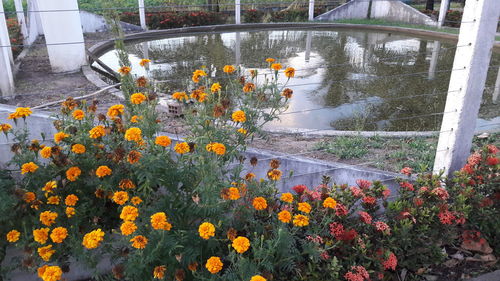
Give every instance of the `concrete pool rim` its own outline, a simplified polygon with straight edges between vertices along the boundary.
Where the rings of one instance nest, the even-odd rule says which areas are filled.
[[[189,27],[160,30],[153,30],[125,35],[124,42],[128,43],[133,42],[141,42],[154,39],[172,38],[211,33],[237,32],[289,29],[295,29],[299,30],[310,29],[312,31],[324,29],[354,29],[362,31],[374,31],[391,32],[406,35],[412,35],[416,37],[452,42],[458,42],[458,34],[404,27],[362,24],[327,23],[307,22],[302,23],[265,23],[231,24]],[[328,129],[322,130],[302,128],[278,127],[264,129],[270,133],[289,134],[294,134],[314,136],[361,136],[366,137],[377,136],[398,138],[413,137],[431,137],[439,135],[439,131],[348,131]],[[89,65],[94,61],[89,57],[90,64],[82,67],[83,73],[90,82],[100,88],[109,86]],[[95,57],[99,57],[110,50],[114,47],[114,39],[98,43],[90,47],[87,51]],[[120,98],[124,97],[119,89],[113,89],[109,92]],[[495,42],[493,49],[494,52],[500,52],[500,42]],[[500,131],[497,129],[491,130],[482,130],[476,131],[476,134]]]

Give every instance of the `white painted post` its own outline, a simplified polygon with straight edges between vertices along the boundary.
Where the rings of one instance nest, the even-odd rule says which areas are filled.
[[[41,11],[41,17],[50,61],[53,72],[66,72],[79,71],[81,67],[86,63],[85,47],[81,21],[77,0],[67,0],[63,1],[57,0],[42,0],[38,3]]]
[[[429,70],[428,79],[430,80],[434,80],[436,71],[441,45],[440,41],[434,41],[434,45],[432,51],[432,55],[430,63]]]
[[[24,42],[27,42],[28,34],[28,33],[24,11],[22,3],[22,0],[14,0],[16,11],[18,23],[20,25],[22,36],[23,34]]]
[[[306,62],[309,62],[310,60],[310,55],[312,43],[312,31],[310,30],[307,31],[306,42],[305,59]]]
[[[12,69],[12,51],[10,46],[10,42],[8,30],[2,0],[0,0],[0,45],[3,47],[0,47],[0,91],[3,97],[14,95],[14,85]]]
[[[140,21],[141,27],[143,30],[147,30],[146,20],[145,15],[145,11],[144,0],[138,0],[139,10]]]
[[[28,34],[29,34],[27,39],[26,44],[30,45],[35,41],[36,41],[39,35],[43,34],[43,30],[42,28],[39,9],[37,0],[29,0],[28,3]]]
[[[237,24],[241,24],[241,7],[240,0],[235,0],[235,23]]]
[[[470,151],[483,92],[495,37],[498,19],[500,15],[500,7],[497,0],[478,0],[474,1],[466,1],[453,68],[450,79],[449,90],[447,97],[436,154],[433,170],[436,174],[443,170],[446,177],[455,171],[460,169],[465,163]]]
[[[314,9],[315,3],[314,5],[314,0],[309,0],[309,8],[308,19],[309,21],[313,21],[314,17]]]
[[[236,32],[235,41],[235,63],[237,67],[241,64],[241,36],[240,32]]]
[[[500,95],[500,66],[498,72],[497,76],[497,80],[496,81],[494,90],[492,100],[493,104],[497,104],[498,99]]]
[[[439,16],[438,23],[438,27],[440,27],[441,28],[444,24],[447,11],[447,10],[449,3],[450,0],[441,0]]]

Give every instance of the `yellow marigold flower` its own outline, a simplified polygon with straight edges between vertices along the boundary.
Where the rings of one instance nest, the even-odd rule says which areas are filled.
[[[223,72],[227,73],[231,73],[235,71],[237,69],[232,65],[225,65],[223,68]]]
[[[284,210],[278,213],[278,218],[281,222],[285,223],[289,223],[291,220],[292,216],[290,212],[286,210]]]
[[[59,132],[54,135],[54,139],[55,143],[59,144],[61,141],[68,137],[69,137],[69,135],[63,132]]]
[[[32,173],[33,173],[40,167],[33,162],[29,162],[24,164],[21,166],[21,174]]]
[[[287,67],[284,72],[286,77],[291,78],[293,78],[295,74],[295,69],[292,67]]]
[[[125,221],[135,221],[139,214],[138,215],[138,210],[136,207],[132,206],[125,206],[122,210],[119,218]]]
[[[112,170],[107,166],[99,166],[96,171],[95,173],[99,178],[103,178],[104,177],[112,174]]]
[[[249,249],[250,245],[250,242],[248,238],[241,236],[238,237],[232,241],[232,247],[240,254],[245,252]]]
[[[119,183],[119,188],[124,189],[133,189],[137,186],[129,179],[122,179]]]
[[[127,156],[127,160],[130,164],[134,164],[138,162],[142,156],[142,153],[138,151],[134,150],[131,150]]]
[[[141,93],[135,93],[130,96],[130,102],[134,104],[138,105],[142,103],[147,99],[145,95]]]
[[[53,229],[50,235],[51,240],[55,243],[62,243],[65,238],[67,237],[68,233],[67,234],[67,229],[63,227],[58,227]]]
[[[139,63],[140,65],[140,66],[144,67],[148,65],[151,61],[150,59],[141,59]]]
[[[193,93],[190,94],[190,98],[195,99],[199,102],[204,102],[206,100],[207,96],[207,95],[204,91],[200,89],[197,89],[191,92]]]
[[[57,182],[55,181],[50,181],[45,184],[45,185],[42,189],[42,191],[45,191],[47,193],[51,193],[56,187],[57,189]]]
[[[128,193],[124,191],[118,191],[113,194],[112,200],[119,205],[123,205],[124,204],[128,201],[129,197]]]
[[[194,263],[190,263],[188,266],[188,269],[193,272],[195,272],[197,270],[198,264],[197,262],[192,262]]]
[[[46,159],[51,157],[52,155],[52,148],[48,146],[44,147],[44,148],[40,150],[40,153],[39,151],[41,157]]]
[[[246,115],[244,111],[239,110],[232,113],[232,120],[235,122],[240,122],[242,123],[246,121]]]
[[[23,118],[27,117],[33,113],[29,107],[19,107],[17,108],[16,108],[15,112],[11,114],[9,114],[8,119],[12,119]]]
[[[267,281],[267,279],[259,275],[255,275],[249,280],[252,281]]]
[[[253,91],[257,88],[256,87],[255,85],[256,84],[248,82],[250,83],[246,83],[243,88],[242,87],[243,92],[248,93]]]
[[[268,58],[267,57],[266,62],[270,63],[274,63],[276,60],[273,58]]]
[[[36,201],[36,197],[35,193],[31,192],[27,192],[23,195],[23,199],[26,203],[30,203],[34,201],[35,199]]]
[[[126,75],[130,73],[131,71],[131,67],[125,66],[124,66],[120,68],[119,67],[118,72],[122,75]]]
[[[73,111],[72,115],[75,120],[83,120],[83,119],[85,116],[85,114],[83,110],[78,109],[74,111]]]
[[[50,229],[48,228],[41,228],[39,229],[34,229],[33,232],[34,241],[39,243],[43,245],[44,244],[45,244],[48,239]]]
[[[137,196],[135,196],[131,198],[131,202],[132,204],[137,206],[138,205],[143,202],[141,198]]]
[[[270,180],[272,180],[276,181],[280,180],[281,176],[282,176],[282,172],[280,170],[276,169],[272,169],[268,171],[267,175]]]
[[[334,198],[329,197],[325,199],[323,203],[323,207],[333,209],[335,208],[337,204],[336,200],[332,199]]]
[[[222,87],[221,87],[220,83],[213,83],[211,87],[211,92],[213,93],[218,92],[220,91]]]
[[[172,98],[180,101],[185,100],[186,102],[189,98],[187,94],[185,93],[187,92],[175,92],[172,94]]]
[[[71,207],[67,207],[65,210],[65,212],[68,218],[70,218],[75,215],[76,211],[75,208]]]
[[[74,144],[71,149],[75,154],[82,154],[86,152],[86,147],[84,145],[80,144]]]
[[[20,232],[16,230],[11,230],[6,234],[6,238],[8,242],[13,243],[18,241],[20,237]]]
[[[209,238],[215,236],[215,226],[212,224],[208,222],[205,222],[200,225],[198,230],[199,234],[200,237],[206,240],[211,239]]]
[[[47,204],[55,205],[59,205],[60,203],[60,197],[58,196],[51,196],[47,198]]]
[[[215,274],[222,270],[223,264],[220,258],[219,257],[211,256],[207,261],[207,262],[205,266],[210,273]]]
[[[263,210],[267,208],[267,202],[265,198],[261,197],[258,197],[254,198],[252,203],[253,207],[257,210]]]
[[[295,215],[293,218],[293,224],[296,226],[303,227],[309,225],[309,218],[307,216],[301,215]]]
[[[155,144],[165,147],[169,146],[171,143],[171,139],[167,136],[157,136],[155,140]]]
[[[190,151],[190,148],[188,143],[186,142],[180,142],[182,143],[177,143],[174,148],[175,151],[180,154],[184,154]]]
[[[141,121],[143,118],[142,116],[134,115],[133,115],[130,120],[131,123],[138,123],[140,119]]]
[[[310,204],[306,202],[302,202],[298,204],[298,210],[305,213],[310,213],[312,208]]]
[[[123,104],[117,104],[110,107],[109,108],[107,112],[107,115],[112,118],[116,117],[123,114],[124,112],[124,108],[125,108]]]
[[[76,167],[70,167],[66,172],[66,176],[69,181],[76,181],[77,178],[81,175],[81,171],[80,168]]]
[[[192,81],[195,83],[199,83],[200,79],[200,77],[205,76],[207,76],[207,73],[205,71],[201,70],[195,70],[193,73],[192,77]]]
[[[120,228],[122,235],[126,236],[130,235],[136,231],[137,229],[137,227],[135,223],[130,221],[125,221],[120,227]]]
[[[133,141],[138,142],[142,140],[142,132],[140,128],[134,127],[130,127],[132,128],[127,129],[125,133],[125,139],[128,141]]]
[[[279,71],[282,67],[283,66],[279,63],[273,63],[271,66],[272,69],[276,71]]]
[[[37,251],[39,255],[44,261],[48,262],[53,254],[56,252],[53,248],[52,250],[52,245],[46,245],[48,246],[38,248]]]
[[[245,135],[249,132],[247,130],[243,128],[240,128],[236,131],[239,133],[243,135]]]
[[[228,192],[229,194],[229,199],[232,200],[238,200],[240,197],[240,193],[238,188],[232,187],[230,187]]]
[[[163,212],[157,212],[150,217],[151,219],[150,221],[153,228],[153,229],[160,230],[170,230],[171,226],[167,221],[167,217],[165,213]]]
[[[130,242],[132,242],[132,247],[136,248],[137,249],[144,249],[146,246],[148,242],[148,240],[145,236],[141,235],[138,235],[131,239],[130,238]]]
[[[292,203],[294,199],[292,194],[290,193],[285,193],[281,194],[281,201],[288,203]]]
[[[104,240],[104,236],[105,234],[101,229],[97,229],[90,232],[86,234],[85,235],[83,239],[82,244],[85,248],[90,249],[94,249],[100,246],[100,243]]]
[[[96,126],[89,131],[89,134],[90,138],[95,139],[105,136],[106,134],[104,126],[100,125]]]
[[[4,132],[5,133],[6,133],[12,129],[12,126],[10,124],[4,123],[2,124],[0,124],[0,131]]]
[[[54,212],[49,211],[45,211],[41,213],[39,219],[41,223],[47,226],[51,226],[55,221],[58,216],[58,214]]]
[[[62,271],[60,267],[56,266],[52,266],[44,265],[44,266],[38,269],[38,276],[44,281],[57,281],[61,280],[62,276]]]
[[[217,155],[221,155],[225,154],[226,150],[225,145],[220,143],[210,143],[206,145],[206,149],[207,151],[216,153]]]
[[[153,277],[156,279],[163,279],[165,276],[166,266],[164,265],[160,265],[162,266],[156,266],[153,271]]]

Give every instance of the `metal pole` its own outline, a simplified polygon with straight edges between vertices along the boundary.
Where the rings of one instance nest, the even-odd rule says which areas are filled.
[[[309,10],[308,19],[309,21],[313,21],[314,17],[314,0],[309,0]]]
[[[237,24],[241,24],[241,7],[240,0],[235,0],[235,23]]]
[[[438,23],[438,27],[440,27],[441,28],[444,24],[446,16],[449,3],[450,0],[442,0],[440,6],[441,4],[440,9]]]

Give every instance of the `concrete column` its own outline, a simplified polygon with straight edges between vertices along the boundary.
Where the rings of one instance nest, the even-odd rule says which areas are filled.
[[[14,85],[12,69],[12,51],[10,46],[10,42],[8,30],[3,6],[3,2],[0,0],[0,64],[0,90],[3,97],[10,96],[14,94]]]
[[[441,0],[439,16],[438,23],[438,27],[442,27],[444,24],[447,11],[448,5],[449,7],[449,1],[451,0]]]
[[[146,20],[145,15],[145,11],[144,0],[138,0],[139,10],[140,21],[141,27],[143,30],[147,30]]]
[[[148,42],[142,42],[141,45],[142,43],[143,53],[143,58],[145,59],[149,59],[149,46]]]
[[[41,11],[41,18],[51,65],[54,72],[66,72],[79,71],[82,65],[86,64],[86,60],[84,40],[80,15],[77,0],[67,0],[63,1],[57,0],[40,0],[38,4]]]
[[[312,43],[312,31],[310,30],[307,31],[306,42],[305,59],[306,62],[309,62],[310,58],[310,55]]]
[[[241,7],[240,0],[235,0],[235,23],[237,24],[241,24]]]
[[[309,8],[308,19],[309,21],[313,21],[314,17],[314,0],[309,0]]]
[[[497,21],[500,14],[500,7],[497,0],[479,0],[477,1],[467,1],[465,5],[456,53],[450,80],[449,89],[441,127],[434,166],[434,174],[443,171],[445,176],[451,175],[455,171],[460,169],[465,163],[470,151],[480,105],[483,93],[497,27]]]
[[[35,41],[37,40],[38,36],[43,34],[43,30],[42,27],[40,14],[37,0],[29,0],[28,3],[28,34],[29,34],[27,39],[26,44],[30,45]]]
[[[22,36],[23,34],[24,42],[27,42],[28,34],[27,26],[22,3],[22,0],[14,0],[16,11],[18,23],[20,25]]]
[[[434,80],[436,71],[441,45],[440,41],[434,41],[434,45],[432,51],[432,55],[430,63],[429,70],[428,79],[430,80]]]
[[[240,32],[236,32],[235,41],[235,62],[236,66],[239,66],[241,63],[241,36]]]
[[[493,94],[493,99],[492,97],[493,104],[497,104],[499,96],[500,96],[500,66],[498,71],[497,78],[495,85],[495,86]]]

